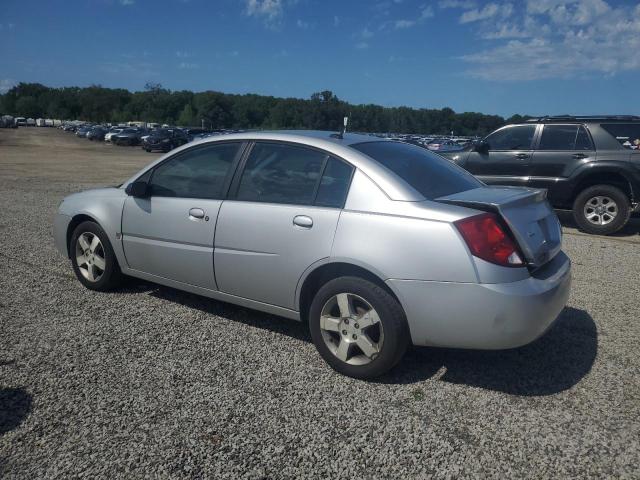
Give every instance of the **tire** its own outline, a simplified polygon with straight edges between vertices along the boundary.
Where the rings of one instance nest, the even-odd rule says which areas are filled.
[[[573,216],[576,223],[581,230],[591,234],[608,235],[616,232],[625,226],[629,220],[631,213],[630,203],[626,194],[618,188],[611,185],[602,184],[589,187],[578,194],[573,205]]]
[[[398,301],[380,286],[359,277],[340,277],[326,283],[316,294],[312,301],[309,313],[309,325],[312,338],[317,350],[325,361],[337,372],[358,379],[372,379],[389,371],[401,360],[410,342],[410,336],[403,310]],[[344,300],[341,307],[340,300],[346,297],[351,317],[345,319]],[[372,323],[367,327],[358,323]],[[366,345],[367,349],[362,349],[359,345]],[[365,354],[365,350],[370,351],[370,356]],[[330,318],[320,320],[323,315]],[[367,310],[370,306],[374,313]],[[376,318],[375,312],[379,321],[371,320]]]
[[[96,222],[86,221],[76,227],[71,237],[69,250],[72,266],[75,274],[79,281],[88,289],[99,291],[108,291],[113,289],[121,283],[122,275],[113,249],[105,232]],[[87,250],[87,243],[90,247],[90,253],[81,255],[82,250]],[[99,240],[92,252],[94,236]]]

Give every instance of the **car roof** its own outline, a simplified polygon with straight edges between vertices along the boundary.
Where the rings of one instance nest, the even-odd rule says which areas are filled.
[[[640,122],[640,116],[628,115],[604,115],[578,116],[563,115],[559,116],[548,116],[533,118],[526,120],[527,123],[605,123],[605,122],[609,123],[622,122],[626,123],[633,122]]]
[[[287,136],[291,141],[304,142],[311,139],[327,142],[336,145],[341,145],[346,146],[369,141],[385,141],[385,139],[366,134],[348,133],[341,135],[335,131],[307,130],[273,130],[269,131],[248,131],[224,135],[224,137],[233,137],[239,139],[259,139],[268,140],[270,139],[283,141]]]

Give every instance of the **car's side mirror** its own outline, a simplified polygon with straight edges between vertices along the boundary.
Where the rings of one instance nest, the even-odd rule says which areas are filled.
[[[147,182],[141,181],[136,181],[131,183],[126,187],[125,191],[128,195],[139,198],[145,198],[150,196],[150,188]]]
[[[475,144],[473,150],[479,153],[484,154],[488,153],[490,149],[488,143],[482,141]]]

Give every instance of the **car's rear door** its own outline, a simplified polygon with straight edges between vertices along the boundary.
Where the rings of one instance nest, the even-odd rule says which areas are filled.
[[[537,188],[547,188],[549,192],[549,199],[552,204],[563,203],[565,194],[560,191],[563,183],[573,170],[582,164],[596,159],[596,153],[590,135],[584,126],[577,124],[545,124],[535,150],[528,170],[529,180],[528,185]]]
[[[241,142],[217,142],[195,147],[181,152],[160,164],[147,174],[150,191],[149,198],[128,197],[125,202],[122,218],[122,240],[128,266],[132,269],[149,274],[209,289],[216,289],[213,264],[213,246],[216,221],[222,200],[228,188],[235,164],[239,159]]]
[[[297,283],[306,269],[314,263],[329,256],[339,217],[347,192],[353,169],[350,165],[321,151],[297,144],[273,142],[256,142],[233,183],[229,197],[221,206],[216,229],[214,257],[215,272],[219,290],[226,293],[295,310],[294,300]]]
[[[484,143],[488,146],[488,150],[483,152],[471,151],[468,156],[466,162],[463,166],[470,172],[488,184],[526,186],[528,179],[528,166],[531,160],[533,144],[536,135],[537,125],[533,124],[513,125],[502,128],[494,132],[484,139]]]

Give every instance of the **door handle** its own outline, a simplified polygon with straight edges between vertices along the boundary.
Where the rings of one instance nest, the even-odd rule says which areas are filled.
[[[525,159],[529,158],[529,156],[528,154],[520,153],[515,155],[515,158],[520,159]]]
[[[588,155],[581,153],[577,153],[572,155],[572,158],[577,159],[582,159],[587,158]]]
[[[295,216],[293,220],[293,224],[300,227],[310,229],[313,225],[313,221],[311,217],[304,215],[297,215],[299,216]]]
[[[191,208],[189,211],[189,216],[195,218],[200,219],[204,218],[205,214],[205,213],[202,209],[198,208]]]

